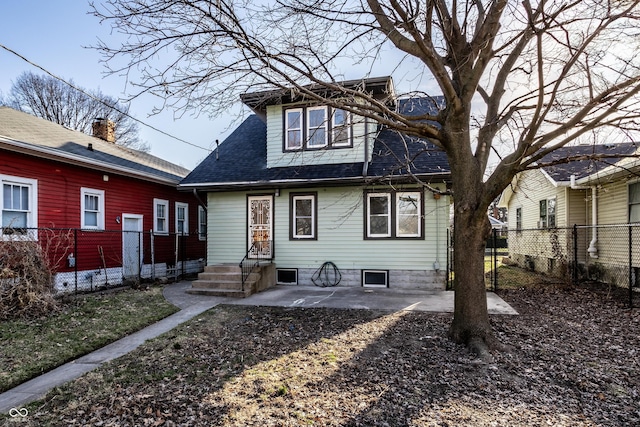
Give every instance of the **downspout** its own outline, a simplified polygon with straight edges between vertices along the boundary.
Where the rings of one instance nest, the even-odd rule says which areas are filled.
[[[575,181],[575,175],[571,175],[570,179],[572,189],[581,190],[586,190],[591,189],[592,195],[591,206],[592,204],[592,239],[587,250],[591,258],[598,258],[598,250],[596,245],[598,240],[597,229],[598,224],[597,211],[597,186],[578,186]]]
[[[194,196],[198,201],[202,207],[203,207],[206,212],[207,210],[207,206],[200,197],[195,188],[192,190]]]
[[[438,203],[440,195],[435,193],[433,194],[435,201],[436,231],[436,259],[433,264],[433,268],[437,273],[440,269],[439,256],[440,245],[439,236],[440,231],[439,224],[439,215],[440,215]]]
[[[366,177],[368,173],[368,167],[369,159],[368,161],[369,153],[369,126],[368,117],[365,116],[364,121],[364,157],[363,168],[362,173],[363,177]]]

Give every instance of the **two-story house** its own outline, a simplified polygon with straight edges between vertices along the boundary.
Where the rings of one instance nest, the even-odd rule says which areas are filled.
[[[450,176],[446,155],[428,141],[406,136],[379,125],[375,120],[303,99],[290,91],[276,90],[242,95],[242,102],[254,112],[225,141],[181,182],[180,189],[207,194],[207,272],[226,265],[236,266],[245,258],[267,259],[272,269],[264,270],[269,283],[303,285],[380,286],[394,288],[423,288],[444,289],[445,281],[449,198],[427,188],[445,190]],[[391,77],[342,82],[346,86],[358,85],[406,113],[416,115],[437,109],[437,99],[388,99],[393,90]],[[194,287],[209,287],[206,272],[200,281],[194,282]],[[219,275],[210,281],[223,281]],[[430,186],[420,185],[418,179]]]

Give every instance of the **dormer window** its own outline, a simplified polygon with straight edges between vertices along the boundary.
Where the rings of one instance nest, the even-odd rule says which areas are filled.
[[[284,146],[285,151],[309,150],[338,147],[352,147],[352,136],[350,115],[344,110],[322,106],[310,106],[285,109],[284,114],[285,137]]]
[[[302,119],[303,109],[299,108],[286,110],[285,119],[286,135],[286,150],[297,150],[302,148]]]
[[[333,146],[351,146],[351,129],[350,116],[348,112],[340,109],[334,109],[332,116],[332,138]]]
[[[307,144],[307,148],[321,148],[327,145],[327,119],[326,115],[327,111],[327,107],[311,107],[307,109],[307,133],[308,137]]]

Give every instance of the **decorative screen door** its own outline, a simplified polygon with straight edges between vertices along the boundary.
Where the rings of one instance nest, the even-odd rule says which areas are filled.
[[[272,196],[268,195],[266,196],[250,196],[248,199],[248,246],[251,250],[249,254],[250,258],[272,258],[272,247],[273,239],[272,232],[273,226],[272,203]]]

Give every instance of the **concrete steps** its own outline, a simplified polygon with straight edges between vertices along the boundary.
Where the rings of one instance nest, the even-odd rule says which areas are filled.
[[[193,281],[191,287],[185,291],[191,294],[243,298],[251,295],[259,290],[257,284],[261,277],[261,267],[257,267],[247,278],[244,284],[244,291],[242,283],[242,271],[238,265],[222,264],[205,266],[204,272],[199,273],[198,279]]]

